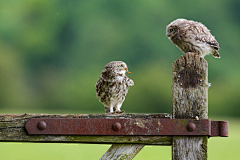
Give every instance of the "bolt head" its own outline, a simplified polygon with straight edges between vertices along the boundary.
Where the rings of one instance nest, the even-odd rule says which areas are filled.
[[[119,122],[115,122],[112,126],[112,129],[117,132],[118,131],[121,129],[121,124]]]
[[[191,132],[195,130],[196,129],[196,125],[195,124],[191,122],[191,124],[190,122],[187,126],[187,130]]]
[[[40,121],[39,123],[38,121],[37,127],[39,130],[43,130],[46,129],[47,125],[46,122],[42,121]]]

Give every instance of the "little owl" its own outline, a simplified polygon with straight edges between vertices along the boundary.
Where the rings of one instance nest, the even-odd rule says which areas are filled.
[[[100,76],[98,81],[96,84],[96,95],[99,100],[105,107],[105,113],[111,113],[109,114],[118,113],[123,113],[125,112],[120,110],[120,109],[124,101],[130,87],[134,85],[134,82],[125,75],[126,72],[130,73],[132,73],[128,71],[127,64],[121,61],[113,61],[109,63],[103,68],[103,70],[101,76]]]
[[[182,19],[177,19],[169,24],[166,28],[166,34],[169,39],[181,49],[184,53],[191,52],[197,53],[199,56],[203,57],[206,55],[211,53],[215,58],[220,58],[220,56],[218,52],[219,48],[220,48],[218,43],[214,37],[206,27],[201,23],[190,20]]]

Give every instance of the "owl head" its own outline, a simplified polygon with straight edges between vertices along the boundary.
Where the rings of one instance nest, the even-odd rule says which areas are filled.
[[[166,28],[166,36],[171,40],[175,37],[177,37],[179,32],[180,32],[180,28],[184,27],[181,25],[185,25],[188,20],[184,19],[178,19],[176,20],[175,20],[169,24]]]
[[[126,73],[126,72],[130,73],[132,72],[129,72],[127,67],[126,63],[125,63],[121,61],[113,61],[109,63],[108,63],[104,68],[102,73],[105,78],[117,77],[121,76],[119,77],[124,77]]]

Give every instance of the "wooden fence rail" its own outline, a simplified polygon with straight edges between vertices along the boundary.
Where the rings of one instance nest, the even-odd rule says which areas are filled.
[[[55,143],[59,142],[64,143],[84,143],[115,144],[113,143],[122,144],[120,143],[128,144],[126,143],[133,144],[138,144],[161,145],[168,145],[168,146],[172,144],[172,136],[73,136],[51,135],[29,135],[25,129],[25,125],[30,118],[104,118],[102,119],[115,117],[122,118],[170,118],[171,114],[123,114],[119,115],[95,114],[78,114],[70,115],[72,114],[60,115],[36,114],[8,115],[10,114],[4,115],[3,113],[0,117],[0,142],[38,142]]]

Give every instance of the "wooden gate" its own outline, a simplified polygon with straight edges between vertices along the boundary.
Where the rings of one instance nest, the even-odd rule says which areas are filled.
[[[212,121],[208,119],[208,87],[210,86],[208,82],[208,66],[206,60],[193,53],[187,53],[172,64],[172,114],[124,114],[120,115],[98,114],[85,114],[63,115],[32,114],[14,115],[0,115],[0,142],[37,142],[85,143],[96,143],[113,144],[108,150],[100,159],[104,160],[117,159],[131,160],[145,145],[172,145],[172,159],[177,160],[203,160],[207,159],[207,145],[209,136],[228,136],[228,121]]]

